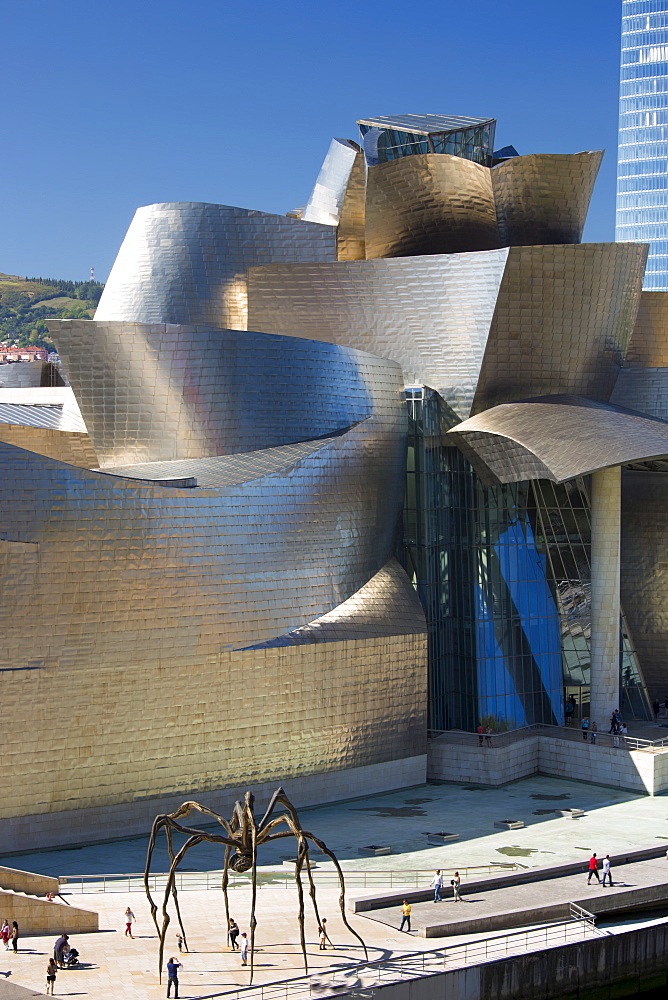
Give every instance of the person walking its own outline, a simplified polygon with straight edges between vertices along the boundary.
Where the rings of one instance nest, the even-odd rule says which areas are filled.
[[[476,731],[478,735],[478,743],[481,748],[483,745],[484,731],[481,721],[477,727]]]
[[[652,704],[652,708],[656,722],[658,720],[660,709],[660,704],[656,697]]]
[[[492,730],[489,725],[486,730],[485,737],[487,747],[492,747]]]
[[[565,723],[566,726],[570,726],[572,721],[573,716],[575,707],[575,703],[572,695],[566,702],[564,707]]]
[[[10,935],[11,931],[9,923],[6,918],[5,920],[4,918],[2,926],[0,930],[0,937],[5,945],[7,951],[10,946],[9,943]]]
[[[167,983],[167,996],[169,999],[172,986],[174,989],[174,997],[178,1000],[178,990],[179,986],[178,975],[178,970],[183,966],[174,957],[170,957],[167,963],[168,980]]]
[[[603,875],[602,878],[602,885],[605,886],[606,884],[606,876],[609,881],[609,887],[612,887],[611,866],[610,856],[606,855],[603,861],[602,866]]]
[[[401,922],[399,930],[402,931],[404,928],[405,923],[407,927],[407,932],[411,932],[411,907],[405,898],[402,904],[402,915]]]
[[[237,939],[239,935],[239,927],[234,919],[229,918],[228,935],[230,942],[232,952],[233,951],[238,949]]]
[[[582,735],[584,741],[587,742],[588,733],[589,725],[589,718],[583,718],[581,723]]]
[[[595,744],[597,736],[598,728],[597,724],[594,720],[591,724],[590,739],[591,744]]]
[[[12,922],[11,936],[12,946],[14,953],[17,953],[18,949],[19,931],[19,926],[17,920]]]
[[[133,939],[132,928],[132,924],[135,922],[136,918],[133,912],[129,906],[126,909],[124,916],[125,926],[125,936],[130,936],[131,939]]]
[[[323,918],[319,927],[319,946],[320,950],[326,950],[326,942],[330,941],[329,942],[330,946],[333,947],[332,943],[328,936],[326,926],[326,918]]]
[[[176,933],[177,946],[180,953],[182,953],[183,949],[183,940],[184,942],[183,935],[179,932]]]
[[[51,957],[48,962],[46,972],[46,995],[53,995],[57,971],[57,965],[53,957]]]
[[[600,885],[600,877],[598,871],[598,861],[596,853],[593,853],[589,861],[588,868],[588,876],[587,885],[591,884],[592,876],[595,876],[597,881]]]
[[[455,871],[454,877],[451,881],[453,892],[454,902],[463,901],[460,892],[461,878],[459,872]]]
[[[247,966],[248,953],[249,949],[249,941],[246,932],[242,932],[241,939],[241,943],[240,954],[242,966]]]
[[[441,890],[443,886],[443,878],[440,870],[436,870],[434,878],[432,880],[431,885],[434,889],[434,902],[438,902],[442,900],[441,894]]]

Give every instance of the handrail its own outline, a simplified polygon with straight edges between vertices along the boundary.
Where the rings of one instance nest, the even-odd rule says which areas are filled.
[[[533,724],[527,726],[488,735],[468,732],[461,730],[429,730],[429,736],[433,739],[442,739],[448,743],[464,745],[478,745],[484,747],[504,746],[532,735],[548,735],[554,738],[583,743],[583,733],[586,734],[586,742],[592,744],[591,740],[592,734],[590,730],[581,730],[581,728],[543,724]],[[626,735],[615,735],[599,731],[596,734],[595,745],[631,750],[642,750],[652,752],[658,752],[668,748],[668,737],[652,741]]]
[[[581,940],[583,936],[607,936],[595,926],[595,917],[574,904],[570,905],[583,915],[549,924],[539,928],[520,930],[506,934],[429,951],[409,953],[399,957],[373,962],[359,963],[327,973],[318,973],[254,987],[245,987],[225,992],[224,996],[230,1000],[291,1000],[299,996],[369,996],[368,990],[402,980],[423,978],[461,967],[495,961],[511,953],[522,954]]]
[[[433,875],[433,868],[421,870],[388,870],[376,869],[343,871],[347,888],[419,888],[427,888]],[[60,884],[70,891],[113,892],[144,891],[144,873],[106,873],[59,876]],[[187,890],[220,889],[222,870],[176,873],[176,887],[178,891]],[[294,885],[294,869],[284,867],[280,869],[259,869],[257,877],[258,888],[269,886],[280,886],[284,888]],[[525,867],[515,862],[500,862],[492,864],[456,868],[464,878],[493,873],[517,871]],[[311,871],[316,884],[338,886],[338,876],[335,870],[315,868]],[[250,874],[228,872],[229,888],[244,888],[250,885]],[[149,886],[154,891],[165,887],[168,873],[150,873]],[[441,870],[446,874],[455,872],[454,868]]]

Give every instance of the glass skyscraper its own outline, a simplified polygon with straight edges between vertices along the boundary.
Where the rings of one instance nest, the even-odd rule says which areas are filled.
[[[650,290],[668,290],[668,0],[622,0],[622,23],[616,239],[620,241],[647,242],[650,248],[643,288]]]

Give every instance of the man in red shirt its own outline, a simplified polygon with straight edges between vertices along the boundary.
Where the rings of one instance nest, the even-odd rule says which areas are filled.
[[[483,742],[484,730],[481,722],[479,724],[476,731],[478,735],[479,746],[483,747]]]
[[[600,877],[598,871],[598,862],[596,853],[593,854],[589,861],[588,873],[588,877],[587,884],[589,885],[591,882],[592,875],[594,875],[599,883],[600,885]]]

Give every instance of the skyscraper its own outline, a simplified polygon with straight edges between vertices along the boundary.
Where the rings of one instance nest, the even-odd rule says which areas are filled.
[[[668,290],[668,0],[622,0],[622,16],[619,135],[616,234],[617,241],[648,242],[650,247],[643,288],[649,290]]]

